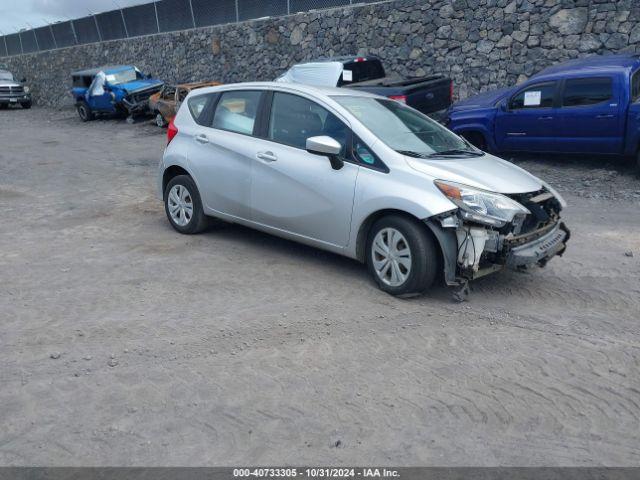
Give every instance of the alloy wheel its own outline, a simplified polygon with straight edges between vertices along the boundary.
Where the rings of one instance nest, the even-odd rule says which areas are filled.
[[[187,226],[192,219],[194,210],[193,199],[187,188],[183,185],[177,184],[170,191],[167,199],[168,205],[168,210],[172,220],[175,224],[181,227]]]
[[[410,275],[412,263],[412,257],[409,245],[403,234],[398,230],[394,228],[384,228],[379,231],[374,238],[371,248],[371,252],[374,270],[376,274],[383,283],[392,287],[396,287],[404,284]]]

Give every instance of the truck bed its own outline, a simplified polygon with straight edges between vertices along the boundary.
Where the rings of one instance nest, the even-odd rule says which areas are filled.
[[[396,75],[390,75],[382,78],[345,85],[345,87],[363,90],[375,94],[388,97],[397,97],[406,96],[406,104],[426,114],[437,112],[448,108],[451,104],[451,80],[443,75],[437,74],[415,79],[404,79]]]

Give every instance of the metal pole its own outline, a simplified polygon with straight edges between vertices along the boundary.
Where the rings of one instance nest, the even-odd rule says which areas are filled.
[[[236,22],[239,22],[239,7],[238,0],[235,0],[235,8],[236,18]]]
[[[287,14],[291,14],[290,1],[291,0],[287,0]]]
[[[122,16],[123,25],[125,30],[125,34],[126,38],[129,38],[128,31],[125,18],[124,15],[123,10],[124,9],[120,8],[121,18]]]
[[[99,39],[102,43],[102,37],[99,26],[97,20],[97,18],[95,14],[92,14],[92,15],[94,19],[94,23],[95,23],[99,38]]]
[[[53,32],[52,26],[51,24],[47,24],[49,25],[50,33],[51,33],[54,44],[54,48],[58,48],[57,43],[57,39],[56,41],[54,30]]]
[[[157,6],[157,2],[154,2],[154,7],[156,20],[157,26],[157,33],[160,33],[159,19],[158,16]]]
[[[33,26],[27,23],[27,24],[31,29],[31,30],[33,33],[37,49],[37,51],[40,51],[39,43],[37,37],[35,30]]]
[[[195,28],[196,27],[195,20],[194,12],[192,4],[192,0],[189,0],[189,3],[191,15],[193,28]]]
[[[70,24],[76,45],[79,44],[77,35],[74,24],[72,20],[70,20]],[[57,47],[57,42],[55,39],[55,35],[54,37],[54,42],[56,42],[56,49]]]
[[[18,33],[20,46],[21,50],[21,54],[24,54],[23,46],[21,37],[21,33],[19,31]]]

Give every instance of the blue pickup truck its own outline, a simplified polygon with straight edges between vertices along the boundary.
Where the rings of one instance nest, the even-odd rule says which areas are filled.
[[[73,86],[71,93],[75,100],[78,113],[82,121],[92,120],[96,114],[107,114],[122,113],[126,114],[131,118],[137,114],[144,113],[148,108],[148,98],[162,89],[163,82],[143,74],[134,66],[117,65],[119,66],[106,66],[73,72],[72,77]]]
[[[489,92],[457,102],[449,110],[445,123],[452,130],[483,150],[495,152],[527,152],[605,154],[628,157],[640,165],[640,55],[619,55],[593,56],[561,63],[545,69],[520,85]]]

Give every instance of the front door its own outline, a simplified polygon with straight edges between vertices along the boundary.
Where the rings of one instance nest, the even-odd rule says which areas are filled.
[[[333,114],[313,101],[297,95],[275,92],[271,105],[266,136],[254,144],[251,195],[252,220],[264,226],[341,247],[348,245],[355,188],[359,167],[353,163],[346,162],[341,170],[334,170],[328,158],[310,153],[305,150],[307,137],[329,135],[343,145],[343,156],[346,155],[350,134],[349,127]]]
[[[556,105],[557,82],[545,82],[538,84],[527,86],[508,99],[506,108],[497,110],[495,122],[495,140],[500,151],[530,151],[534,152],[555,151],[557,138],[556,137],[559,133],[559,122]]]

